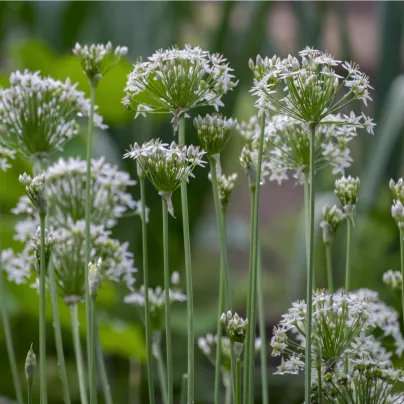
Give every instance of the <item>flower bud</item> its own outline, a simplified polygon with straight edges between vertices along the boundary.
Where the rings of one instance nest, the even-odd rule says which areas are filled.
[[[99,287],[101,282],[101,269],[102,261],[100,257],[95,263],[89,263],[88,270],[88,283],[90,296],[97,296]]]
[[[33,350],[33,344],[31,344],[30,349],[27,354],[25,365],[25,369],[26,379],[30,387],[31,385],[32,387],[33,379],[35,374],[36,364],[36,356]]]

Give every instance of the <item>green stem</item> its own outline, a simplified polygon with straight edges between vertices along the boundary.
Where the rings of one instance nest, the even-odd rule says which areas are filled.
[[[140,394],[141,372],[141,367],[140,363],[138,359],[134,357],[129,358],[129,402],[132,404],[140,404]]]
[[[242,360],[238,359],[236,361],[236,395],[235,404],[241,404],[241,361]]]
[[[263,287],[262,264],[261,254],[259,251],[258,258],[257,288],[258,290],[258,308],[259,328],[261,341],[262,341],[260,355],[261,353],[261,372],[262,394],[262,404],[268,404],[269,402],[268,391],[267,382],[268,384],[267,365],[267,347],[265,342],[266,340],[266,324],[265,320],[264,297]]]
[[[313,284],[314,262],[314,226],[315,204],[315,180],[314,176],[315,172],[315,137],[316,127],[313,123],[311,126],[310,143],[310,189],[309,232],[309,257],[307,271],[307,310],[306,323],[307,327],[306,338],[305,363],[305,403],[309,404],[311,396],[311,386],[312,346],[312,298]]]
[[[225,388],[225,404],[231,404],[232,391],[230,377],[231,379],[230,375],[226,375],[223,377],[223,381]]]
[[[226,304],[225,310],[223,308],[221,299],[223,298],[219,296],[219,310],[218,327],[218,336],[217,353],[220,357],[221,341],[221,328],[220,317],[223,312],[232,309],[230,276],[228,260],[226,226],[226,221],[225,208],[222,208],[219,195],[219,191],[217,177],[217,161],[215,157],[209,156],[209,160],[214,203],[218,229],[221,255],[220,278],[220,288],[219,295],[222,296],[222,284],[224,284],[224,296]],[[216,366],[215,385],[215,400],[219,398],[220,392],[220,365],[218,370]],[[232,385],[235,394],[235,356],[233,351],[231,351],[232,377]],[[216,155],[219,160],[221,155]],[[215,360],[218,361],[218,356]]]
[[[333,295],[334,291],[333,279],[332,266],[331,247],[331,243],[326,243],[325,245],[326,255],[327,275],[328,293]]]
[[[245,342],[244,350],[245,354],[244,359],[244,364],[243,387],[244,385],[243,394],[243,403],[248,404],[247,400],[249,396],[249,366],[250,358],[249,354],[250,338],[249,334],[250,332],[250,327],[248,327]],[[253,222],[251,219],[250,229],[250,244],[249,248],[250,252],[249,263],[249,274],[251,274],[252,268],[252,261],[253,241]],[[250,319],[251,313],[251,300],[252,296],[251,292],[252,288],[252,278],[253,277],[249,276],[249,286],[247,300],[247,318]],[[250,215],[252,219],[253,216],[254,207],[255,191],[255,187],[250,185]]]
[[[309,251],[310,245],[309,241],[310,237],[309,231],[310,217],[310,188],[309,184],[310,182],[309,177],[310,173],[305,173],[304,176],[304,199],[305,221],[305,226],[306,248],[306,263],[307,267],[310,265],[309,260],[310,253]],[[313,270],[312,278],[314,279],[312,281],[313,283],[312,287],[314,290],[315,286],[315,274]]]
[[[182,377],[181,392],[180,403],[183,404],[187,404],[187,396],[188,376],[187,374],[183,374]]]
[[[171,340],[170,317],[170,273],[169,269],[168,226],[168,208],[166,199],[162,198],[163,233],[163,247],[164,251],[163,255],[164,259],[164,280],[165,312],[166,344],[167,366],[167,404],[173,404],[173,382],[172,351]]]
[[[319,360],[317,365],[318,383],[318,396],[319,404],[322,404],[322,381],[321,364]]]
[[[66,370],[64,353],[63,348],[63,343],[61,331],[60,320],[59,316],[57,295],[55,275],[53,265],[50,263],[48,267],[49,281],[49,286],[51,298],[53,314],[53,322],[57,354],[60,376],[62,384],[62,388],[63,398],[65,404],[70,404],[70,399],[68,383],[67,375]]]
[[[401,284],[402,300],[402,309],[403,323],[404,321],[404,274],[404,231],[400,229],[400,256],[401,268],[402,280]]]
[[[345,287],[345,291],[347,294],[350,290],[350,266],[351,246],[351,239],[352,227],[352,223],[350,218],[347,218],[347,237],[346,258],[346,266]]]
[[[188,404],[194,404],[194,325],[193,321],[194,317],[193,308],[193,296],[192,273],[191,250],[190,244],[189,221],[187,191],[187,184],[185,180],[181,185],[181,200],[183,224],[184,246],[186,281],[187,307],[187,319],[188,341],[188,359],[187,363],[188,385]],[[185,145],[185,117],[182,113],[179,119],[179,144]]]
[[[263,149],[265,129],[265,113],[261,117],[261,121],[259,147],[254,191],[253,204],[252,231],[253,238],[252,263],[250,276],[252,280],[251,283],[251,304],[248,331],[249,329],[249,343],[247,356],[249,356],[248,385],[248,403],[254,403],[254,385],[255,355],[255,333],[257,298],[256,299],[257,291],[258,253],[258,232],[259,204],[260,192],[261,172]]]
[[[45,223],[46,213],[40,213],[40,239],[41,243],[40,254],[40,262],[39,299],[40,303],[39,324],[39,339],[40,361],[39,365],[40,375],[40,390],[41,404],[47,404],[47,391],[46,368],[46,292],[46,269],[45,246]]]
[[[102,348],[100,341],[97,322],[95,326],[96,328],[96,344],[97,364],[99,372],[99,376],[103,391],[106,404],[112,404],[113,402],[112,398],[110,385],[107,374],[105,366]]]
[[[142,211],[142,242],[143,264],[143,281],[145,293],[145,328],[147,353],[147,368],[148,380],[149,402],[150,404],[154,404],[155,400],[154,395],[154,381],[152,363],[153,365],[152,352],[152,340],[150,324],[149,288],[148,261],[147,231],[146,214],[145,182],[145,177],[140,168],[138,170],[140,187]]]
[[[70,305],[71,322],[73,339],[78,377],[81,404],[87,404],[88,402],[87,394],[86,389],[86,372],[84,364],[82,350],[80,342],[80,337],[79,328],[80,326],[78,318],[78,310],[77,303],[73,303],[75,304]]]
[[[90,362],[89,366],[90,372],[90,381],[89,385],[90,399],[90,404],[96,404],[97,400],[96,379],[96,335],[95,331],[96,317],[96,297],[91,295],[90,316],[91,321],[90,326],[90,336],[91,340],[90,349]]]
[[[90,332],[91,332],[91,301],[89,293],[88,280],[88,265],[90,261],[91,247],[91,236],[90,232],[91,220],[91,197],[91,161],[92,149],[93,127],[94,114],[95,94],[96,90],[95,86],[90,83],[90,90],[91,94],[90,105],[90,113],[88,119],[87,147],[86,156],[86,162],[87,166],[86,173],[86,185],[85,216],[85,257],[84,268],[85,290],[86,323],[87,333],[87,354],[89,359],[91,355],[92,343]],[[90,362],[88,371],[90,372],[91,363]],[[89,379],[91,376],[89,373]]]
[[[12,335],[8,313],[7,309],[6,298],[5,282],[3,276],[3,268],[1,260],[1,249],[0,252],[0,297],[2,300],[0,303],[0,307],[5,338],[7,352],[10,364],[10,367],[13,379],[14,387],[18,404],[22,404],[24,402],[20,379],[18,371],[14,348],[13,344]]]
[[[153,351],[157,362],[159,381],[160,385],[161,397],[163,404],[167,404],[167,382],[166,384],[167,378],[166,371],[164,363],[162,356],[160,344],[161,344],[161,332],[155,332],[153,338]]]
[[[29,383],[28,386],[28,404],[32,404],[32,384]]]

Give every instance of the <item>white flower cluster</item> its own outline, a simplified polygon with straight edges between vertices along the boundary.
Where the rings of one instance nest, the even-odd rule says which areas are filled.
[[[391,179],[389,183],[389,186],[392,191],[393,199],[393,203],[391,209],[392,216],[396,222],[400,230],[404,230],[404,182],[401,177],[396,183]]]
[[[123,47],[119,46],[114,49],[111,42],[107,42],[107,44],[93,44],[89,46],[87,45],[83,46],[77,42],[72,51],[74,55],[78,57],[83,69],[89,80],[93,85],[97,85],[99,81],[112,67],[118,63],[122,56],[126,55],[128,51],[127,47]]]
[[[17,150],[28,157],[42,158],[50,153],[61,149],[66,142],[79,132],[79,117],[89,117],[90,111],[90,101],[86,99],[84,93],[77,90],[76,85],[71,85],[69,78],[64,82],[47,77],[43,78],[38,72],[33,73],[27,70],[23,72],[18,71],[10,74],[10,88],[0,89],[0,120],[3,133],[0,137],[0,142],[6,147]],[[101,116],[94,114],[95,125],[103,129],[107,127],[102,122]]]
[[[343,176],[335,181],[335,185],[334,194],[338,197],[343,208],[344,212],[351,222],[354,224],[354,219],[356,211],[356,205],[358,200],[358,196],[360,184],[360,180],[358,177],[354,178],[350,176],[347,177]]]
[[[19,176],[19,182],[25,186],[25,191],[29,200],[36,209],[42,213],[46,213],[46,202],[45,181],[45,177],[43,173],[33,178],[31,178],[28,174],[24,173],[24,174]]]
[[[259,115],[266,114],[271,111],[290,117],[302,122],[317,125],[321,123],[329,123],[337,125],[352,125],[366,128],[369,133],[373,133],[374,124],[371,119],[363,115],[357,117],[352,113],[348,116],[333,115],[349,104],[357,100],[362,100],[365,105],[370,98],[369,92],[372,88],[366,75],[360,72],[358,65],[351,63],[335,60],[328,54],[308,47],[299,52],[300,60],[290,55],[284,59],[276,57],[263,59],[258,55],[255,64],[251,59],[249,63],[254,75],[254,85],[251,92],[258,97],[256,106],[259,110]],[[335,69],[347,71],[346,75],[342,76],[336,73]],[[343,88],[347,89],[344,95]]]
[[[391,287],[393,289],[400,289],[401,291],[402,281],[402,275],[400,271],[395,271],[391,269],[390,269],[383,274],[383,282],[387,285]]]
[[[219,190],[219,197],[223,208],[226,209],[228,205],[230,197],[234,188],[237,178],[237,173],[233,173],[233,174],[227,176],[223,174],[219,174],[217,177],[218,186]]]
[[[122,103],[128,108],[133,109],[136,113],[135,117],[149,113],[172,113],[177,115],[197,106],[209,105],[217,108],[223,105],[221,99],[224,94],[231,90],[237,85],[231,69],[222,55],[209,53],[196,46],[186,45],[184,50],[175,47],[165,50],[159,50],[145,61],[139,60],[134,66],[134,70],[129,74],[125,90],[126,94]]]
[[[13,160],[15,157],[15,151],[0,145],[0,170],[4,171],[8,171],[6,170],[11,167],[9,160]],[[1,136],[2,131],[1,127],[1,123],[0,125],[0,138]]]
[[[37,231],[30,244],[31,249],[33,250],[36,258],[35,263],[35,268],[38,273],[40,273],[41,253],[41,241],[40,237],[41,233],[41,229],[38,227]],[[47,269],[50,260],[51,254],[55,241],[54,237],[52,233],[45,229],[45,236],[44,238],[45,242],[44,246],[45,254],[45,269]]]
[[[165,294],[165,290],[158,285],[155,289],[151,288],[148,289],[148,296],[153,331],[161,331],[164,327]],[[169,295],[170,303],[181,302],[186,301],[186,295],[183,294],[178,286],[180,282],[180,277],[178,272],[173,272],[171,276],[171,287],[169,290]],[[140,288],[129,295],[125,296],[124,301],[126,303],[141,307],[144,307],[145,303],[145,288],[143,284]]]
[[[226,313],[222,313],[220,320],[222,324],[226,327],[227,333],[231,341],[235,343],[236,342],[243,344],[246,336],[248,325],[248,319],[243,319],[236,313],[233,314],[230,310]]]
[[[364,300],[354,299],[346,294],[330,295],[323,292],[317,292],[313,298],[313,313],[312,336],[313,342],[312,349],[313,363],[320,361],[320,366],[326,366],[331,361],[337,361],[345,358],[357,356],[361,347],[353,348],[353,345],[363,333],[369,333],[374,327],[372,307]],[[271,341],[272,350],[272,356],[287,356],[277,373],[282,375],[287,369],[287,373],[297,373],[304,368],[305,339],[307,330],[306,319],[307,307],[305,301],[298,301],[284,314],[279,326],[275,327]],[[295,342],[287,333],[292,332],[300,343]]]
[[[216,351],[218,338],[216,334],[214,335],[210,333],[203,337],[198,337],[198,347],[206,357],[210,360],[213,365],[215,365]],[[226,373],[230,373],[231,369],[231,342],[229,338],[225,336],[221,336],[221,361],[222,371]],[[255,355],[259,354],[261,347],[261,339],[256,337],[255,342]]]
[[[204,167],[205,163],[202,159],[205,153],[198,148],[200,147],[177,145],[174,141],[169,145],[158,140],[153,139],[139,146],[136,142],[128,153],[124,154],[124,158],[131,158],[137,161],[141,168],[146,174],[150,181],[161,196],[167,200],[169,212],[173,215],[173,209],[171,201],[171,194],[180,186],[182,182],[187,181],[189,177],[193,177],[192,172],[197,165]]]
[[[53,227],[65,226],[69,220],[77,221],[85,218],[86,173],[87,165],[85,160],[70,157],[66,159],[61,158],[56,162],[49,166],[43,175],[46,181],[46,196],[49,209],[50,222]],[[128,191],[128,187],[135,185],[135,181],[131,180],[129,174],[106,162],[104,158],[91,160],[91,183],[90,190],[92,198],[91,215],[91,222],[96,225],[103,225],[107,228],[112,228],[116,223],[118,218],[128,211],[133,211],[136,215],[140,215],[141,209],[140,202],[134,201]],[[35,220],[32,209],[26,197],[22,197],[12,213],[23,215],[31,220]]]
[[[340,224],[346,217],[342,210],[335,205],[331,207],[325,205],[323,209],[323,219],[320,223],[320,227],[322,228],[323,236],[323,243],[327,244],[331,243],[336,232]]]
[[[404,397],[403,393],[393,393],[394,386],[399,382],[403,382],[404,378],[404,374],[402,370],[398,370],[394,368],[380,369],[375,361],[359,359],[361,360],[352,360],[352,367],[348,374],[340,375],[333,373],[327,373],[324,377],[324,382],[321,386],[321,394],[325,403],[330,404],[343,404],[347,403],[366,404],[399,404],[404,402]],[[312,403],[318,403],[318,391],[319,387],[318,383],[314,383],[312,394]],[[349,401],[346,400],[349,396]]]
[[[220,154],[226,145],[230,137],[230,130],[237,126],[237,121],[230,118],[228,119],[219,115],[208,115],[203,118],[200,116],[194,118],[194,125],[203,150],[205,150],[208,155],[215,155]]]
[[[266,120],[264,135],[264,150],[262,168],[263,180],[266,176],[271,181],[276,181],[280,184],[289,178],[290,174],[300,182],[303,182],[304,174],[308,174],[310,161],[310,134],[308,125],[285,115],[275,115]],[[333,174],[342,174],[351,164],[352,160],[348,143],[357,135],[356,131],[357,127],[347,121],[345,125],[326,124],[319,124],[315,140],[315,171],[330,166]],[[242,152],[241,161],[244,168],[246,168],[246,162],[251,161],[256,167],[260,134],[260,125],[257,117],[252,117],[248,123],[243,123],[238,126],[238,130],[246,140],[246,145]],[[331,118],[341,120],[345,119],[339,115]]]

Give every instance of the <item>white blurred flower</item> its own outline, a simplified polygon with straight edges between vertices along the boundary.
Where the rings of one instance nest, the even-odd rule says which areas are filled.
[[[0,145],[0,170],[5,171],[11,167],[9,161],[14,159],[15,157],[15,151]],[[0,127],[0,138],[2,134],[1,126]]]

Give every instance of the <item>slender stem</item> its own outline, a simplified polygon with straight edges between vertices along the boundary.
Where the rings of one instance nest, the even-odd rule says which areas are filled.
[[[161,396],[163,404],[167,404],[167,378],[166,371],[164,363],[162,356],[160,344],[161,344],[161,332],[155,332],[153,338],[153,349],[154,355],[156,359],[158,368],[158,373],[160,386]]]
[[[140,394],[141,372],[141,367],[138,359],[134,357],[129,358],[129,403],[134,404],[140,404]]]
[[[268,383],[267,364],[267,347],[265,342],[266,340],[266,326],[265,317],[263,284],[262,267],[262,260],[261,254],[259,251],[258,258],[257,288],[258,292],[258,307],[259,329],[261,341],[262,341],[260,353],[261,355],[261,372],[262,394],[262,404],[269,404],[268,390],[267,383]]]
[[[167,404],[173,404],[173,382],[172,351],[171,340],[170,317],[170,280],[168,246],[168,209],[167,202],[163,197],[162,199],[163,232],[163,247],[164,251],[163,255],[164,259],[164,280],[165,312],[166,344],[167,366]]]
[[[143,264],[143,281],[145,293],[145,328],[147,353],[147,368],[148,380],[149,402],[150,404],[154,404],[155,400],[154,395],[154,378],[153,374],[152,341],[150,322],[149,291],[148,257],[147,233],[146,210],[145,183],[145,177],[139,168],[139,177],[142,211],[142,242]]]
[[[241,404],[241,361],[242,360],[238,359],[236,361],[236,395],[235,404]]]
[[[181,392],[180,403],[183,404],[187,404],[187,396],[188,376],[187,374],[183,374],[182,377]]]
[[[40,373],[40,390],[41,404],[47,404],[47,391],[46,368],[46,303],[45,305],[46,297],[46,269],[45,246],[45,223],[46,213],[40,213],[40,238],[41,242],[40,255],[40,262],[39,299],[40,303],[39,324],[39,339],[40,361],[39,365]]]
[[[91,159],[92,149],[93,127],[94,113],[95,95],[96,89],[94,85],[90,83],[90,90],[91,94],[90,105],[90,113],[88,119],[87,147],[86,158],[87,165],[86,174],[86,189],[85,212],[85,260],[84,264],[85,294],[86,319],[87,333],[87,354],[89,359],[91,355],[91,346],[92,342],[90,334],[91,330],[91,300],[89,295],[88,280],[88,265],[90,261],[91,247],[91,236],[90,232],[91,218],[91,173]],[[88,370],[90,372],[91,363]]]
[[[327,275],[328,293],[333,295],[334,291],[333,279],[332,266],[331,247],[331,243],[327,243],[325,244],[326,256]]]
[[[90,394],[90,404],[96,404],[97,400],[96,379],[96,336],[95,332],[96,316],[96,297],[91,295],[90,316],[90,338],[91,342],[90,347],[90,365],[89,363],[90,375],[89,392]]]
[[[7,308],[6,299],[5,282],[3,276],[3,266],[1,260],[1,249],[0,252],[0,297],[2,300],[0,303],[0,307],[5,338],[7,352],[10,364],[10,367],[13,379],[14,387],[18,404],[22,404],[24,402],[20,379],[18,371],[14,348],[13,343],[12,335],[8,313]]]
[[[49,282],[49,286],[51,298],[53,314],[53,322],[57,354],[60,376],[62,384],[62,388],[63,398],[65,404],[70,404],[70,399],[68,382],[66,370],[64,353],[63,348],[63,343],[61,331],[60,320],[59,316],[57,295],[55,275],[53,265],[50,263],[48,267]]]
[[[351,247],[351,243],[352,223],[350,219],[351,218],[347,218],[347,237],[346,258],[346,266],[345,287],[345,291],[347,294],[350,290],[350,265]]]
[[[194,404],[194,328],[193,299],[192,268],[190,242],[189,225],[188,204],[187,193],[187,184],[185,180],[181,185],[181,200],[183,224],[184,247],[186,278],[187,306],[187,318],[188,340],[188,359],[187,363],[188,385],[188,400],[187,404]],[[179,119],[179,144],[185,144],[185,117],[183,113]]]
[[[217,177],[217,161],[215,157],[209,155],[208,160],[209,158],[212,187],[219,238],[221,255],[220,278],[220,287],[219,296],[222,296],[222,286],[224,283],[224,296],[226,304],[225,310],[222,305],[222,297],[219,297],[219,303],[218,334],[217,355],[218,353],[220,358],[221,340],[221,328],[220,317],[223,312],[232,309],[231,290],[229,267],[228,260],[226,226],[226,220],[225,209],[221,207]],[[219,365],[219,370],[216,365],[215,384],[215,403],[218,402],[220,391],[220,363]],[[232,384],[234,393],[235,395],[235,356],[233,351],[231,351],[232,377]],[[219,160],[221,155],[216,155]],[[218,361],[218,355],[215,360]]]
[[[403,323],[404,321],[404,274],[404,231],[400,229],[400,256],[401,268],[402,280],[401,284],[402,300],[402,307]]]
[[[225,393],[225,404],[231,404],[232,390],[231,386],[230,375],[225,375],[223,379],[224,379]]]
[[[258,251],[258,227],[259,205],[261,174],[262,159],[265,127],[265,113],[261,117],[261,122],[259,146],[254,192],[252,226],[253,239],[252,264],[250,276],[252,278],[251,287],[251,304],[248,331],[249,329],[249,351],[247,355],[249,356],[248,399],[248,403],[252,404],[254,401],[254,385],[255,355],[255,332],[257,299],[256,298],[257,293]]]
[[[309,241],[310,237],[309,229],[310,219],[310,186],[309,173],[304,173],[304,199],[305,221],[305,227],[306,249],[306,264],[308,268],[310,264],[309,262],[310,250],[309,252],[310,245]],[[315,274],[313,270],[312,278],[313,278],[312,282],[313,282],[312,288],[315,289]]]
[[[318,400],[319,404],[322,404],[322,378],[321,367],[321,363],[319,360],[317,366],[318,384]]]
[[[224,274],[222,269],[220,273],[219,300],[218,301],[217,328],[217,341],[216,350],[215,371],[214,404],[220,404],[220,388],[221,382],[220,378],[221,376],[221,362],[222,340],[222,324],[220,320],[221,315],[224,310],[223,306],[224,290]]]
[[[32,384],[29,383],[28,386],[28,404],[32,404]]]
[[[250,338],[250,327],[248,327],[245,342],[244,352],[245,352],[244,360],[243,391],[243,403],[248,404],[247,400],[249,396],[249,385],[248,381],[249,375],[249,366],[250,358],[249,354]],[[251,313],[251,300],[252,296],[251,292],[252,288],[252,278],[253,277],[249,276],[249,285],[247,301],[247,318],[250,319]],[[249,267],[249,274],[252,270],[252,261],[253,241],[253,222],[251,219],[250,230],[250,243],[249,250],[250,248]],[[251,218],[253,217],[255,190],[254,186],[250,186],[250,214]]]
[[[315,180],[314,176],[315,172],[315,137],[316,127],[313,123],[311,126],[310,143],[310,213],[309,217],[310,221],[309,225],[309,257],[307,271],[307,311],[306,322],[307,326],[306,339],[305,362],[305,403],[309,404],[311,397],[311,386],[312,346],[312,297],[313,283],[314,261],[314,226],[315,204]]]
[[[107,374],[105,366],[102,348],[100,341],[97,322],[96,323],[96,332],[95,330],[96,336],[96,344],[97,352],[96,350],[97,358],[97,364],[99,372],[99,376],[103,391],[106,404],[112,404],[113,402],[112,398],[110,385]]]
[[[77,303],[76,303],[69,306],[70,310],[73,339],[78,377],[81,404],[88,404],[88,399],[86,389],[86,372],[85,368],[80,340],[79,328],[80,326],[78,318],[78,310]]]

